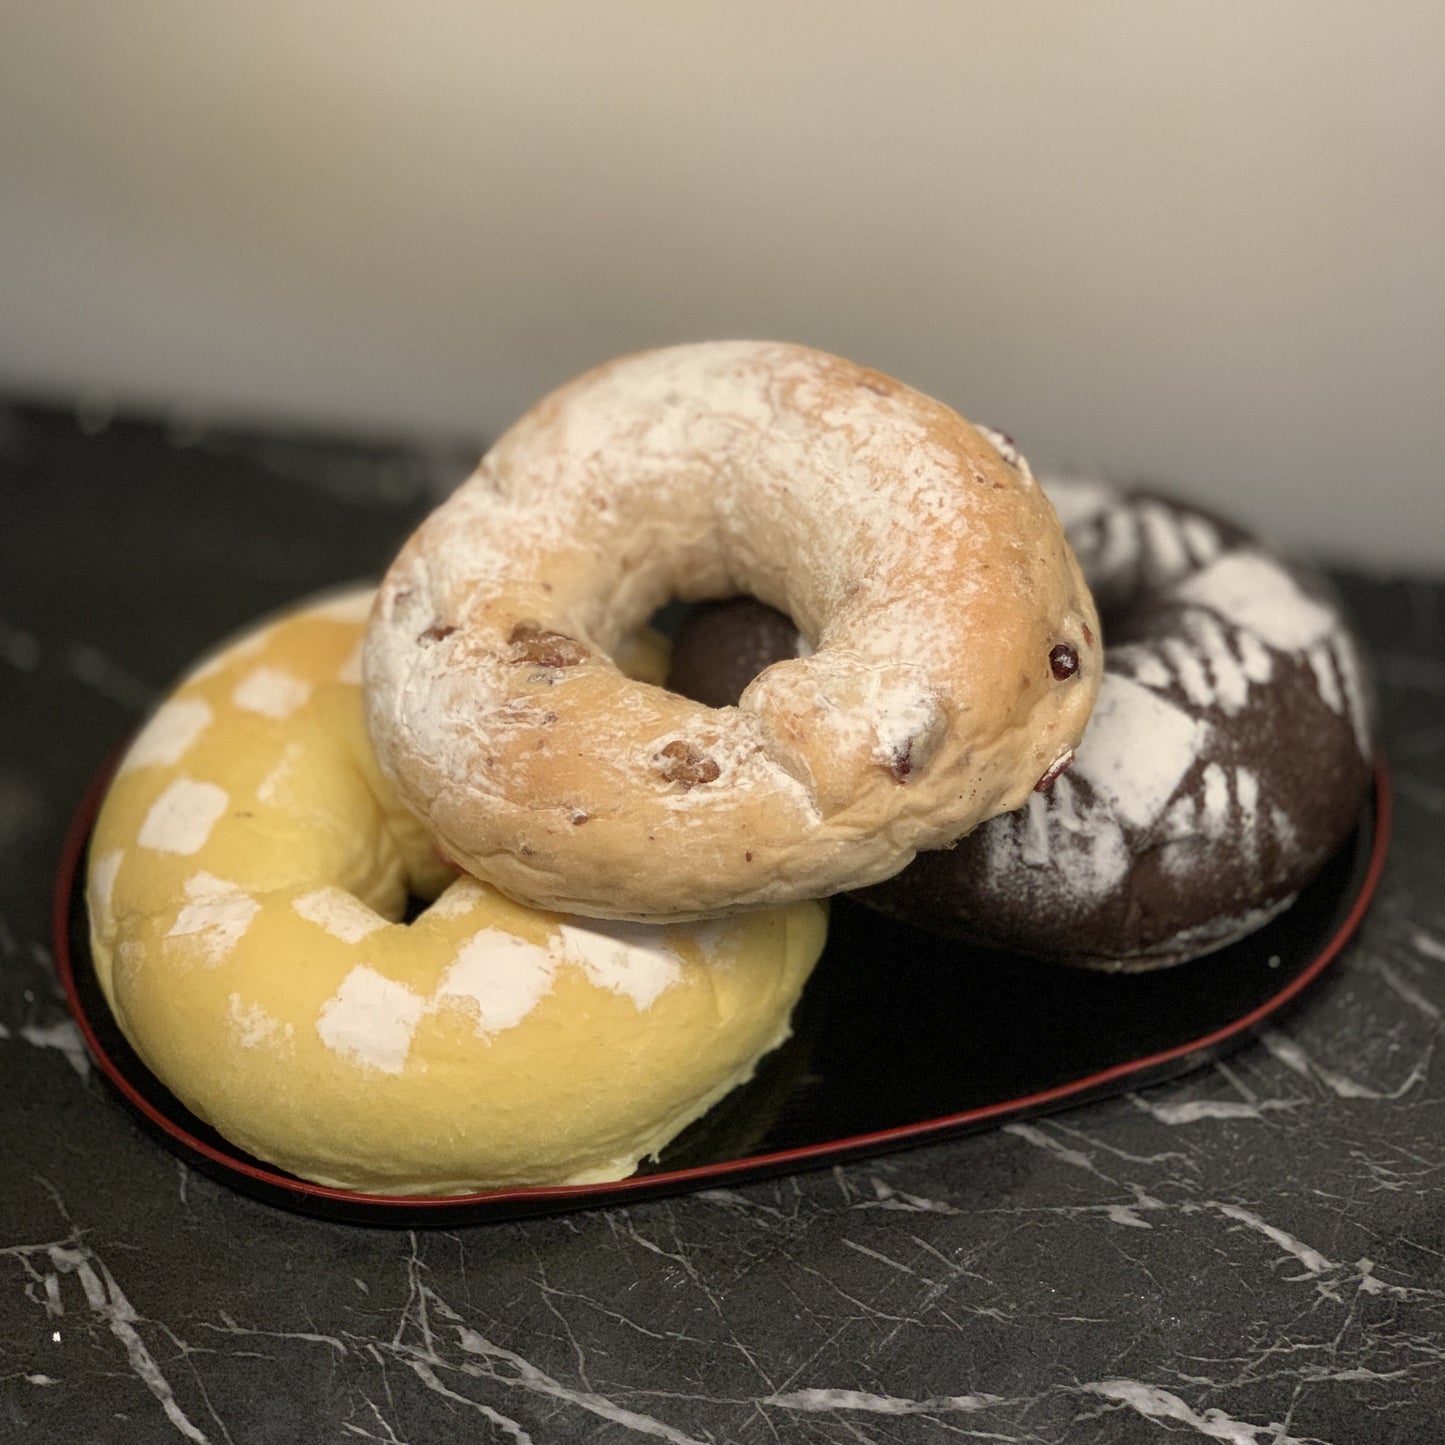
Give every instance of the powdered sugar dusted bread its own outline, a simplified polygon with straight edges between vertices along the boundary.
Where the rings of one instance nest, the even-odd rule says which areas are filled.
[[[858,896],[897,918],[992,945],[1076,963],[1123,969],[1147,968],[1202,954],[1243,936],[1282,909],[1352,830],[1368,787],[1372,763],[1373,694],[1356,644],[1323,578],[1269,550],[1238,527],[1204,512],[1145,492],[1121,492],[1094,480],[1044,479],[1099,605],[1107,645],[1105,677],[1096,708],[1071,770],[1018,812],[990,821],[950,850],[922,855],[903,874]],[[672,668],[706,671],[691,627],[679,639]],[[756,635],[735,635],[721,657],[756,651]]]
[[[1052,508],[1011,446],[892,379],[806,348],[766,343],[709,343],[625,358],[579,379],[539,404],[499,441],[474,475],[408,542],[382,584],[364,656],[369,726],[378,755],[401,795],[458,863],[517,899],[600,917],[682,919],[811,897],[877,880],[996,813],[1016,808],[1079,741],[1101,678],[1094,609]],[[623,677],[610,654],[663,601],[751,593],[794,616],[811,651],[767,669],[731,708],[713,709]]]
[[[622,1177],[751,1072],[758,1058],[788,1035],[790,1011],[823,944],[825,911],[814,902],[691,927],[604,924],[521,908],[474,878],[455,879],[377,770],[363,726],[357,657],[370,590],[301,611],[230,645],[178,687],[134,742],[113,781],[93,835],[87,886],[96,973],[121,1028],[152,1071],[194,1112],[239,1146],[311,1180],[369,1192],[433,1194],[516,1184],[581,1183]],[[409,893],[436,898],[412,923],[401,922]]]

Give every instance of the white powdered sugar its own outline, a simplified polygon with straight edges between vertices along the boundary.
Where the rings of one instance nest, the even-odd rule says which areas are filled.
[[[288,742],[277,762],[258,784],[256,794],[258,801],[268,805],[276,805],[283,799],[284,791],[304,753],[302,744],[294,740]]]
[[[1116,674],[1129,677],[1144,686],[1158,690],[1168,689],[1173,683],[1173,673],[1152,648],[1144,644],[1135,644],[1117,649],[1109,654],[1108,665]]]
[[[872,719],[877,740],[873,753],[874,760],[886,768],[912,770],[926,766],[946,728],[946,719],[935,694],[922,677],[904,678],[877,676],[877,686],[871,691],[867,713]]]
[[[737,961],[740,941],[742,935],[737,917],[715,919],[691,925],[691,939],[701,954],[705,963],[710,967],[727,966]]]
[[[1028,867],[1049,869],[1051,885],[1070,898],[1088,898],[1119,885],[1131,864],[1119,820],[1097,800],[1081,810],[1077,792],[1067,774],[1057,779],[1050,794],[1031,793],[1024,816],[1024,837],[1018,860]],[[999,878],[1007,878],[1015,866],[1010,829],[995,826],[981,831],[989,843],[990,870]]]
[[[1213,839],[1222,836],[1228,826],[1230,806],[1230,793],[1228,777],[1223,767],[1218,762],[1210,762],[1204,769],[1202,778],[1203,788],[1201,803],[1200,820],[1206,834]]]
[[[521,1025],[552,991],[561,968],[578,967],[593,987],[620,994],[642,1010],[683,977],[681,961],[662,927],[572,919],[552,932],[545,943],[533,942],[496,926],[481,929],[461,944],[432,994],[427,997],[360,964],[348,974],[337,994],[324,1005],[316,1027],[325,1045],[366,1064],[392,1073],[404,1067],[416,1026],[425,1015],[461,1005],[471,1015],[477,1035],[488,1037]],[[492,893],[484,886],[462,879],[434,905],[431,914],[444,917],[460,916]],[[334,918],[336,900],[328,898],[324,906],[307,908]]]
[[[1215,691],[1199,652],[1181,637],[1166,637],[1158,644],[1159,650],[1173,671],[1175,678],[1190,703],[1197,707],[1207,707],[1214,701]]]
[[[640,1009],[648,1008],[662,992],[682,978],[681,962],[662,929],[657,925],[574,919],[559,929],[560,957],[583,968],[593,985],[627,996]]]
[[[232,992],[227,998],[227,1013],[233,1035],[242,1047],[250,1049],[272,1041],[292,1038],[293,1030],[291,1023],[282,1024],[259,1003],[245,1001],[239,993]]]
[[[1249,682],[1259,685],[1268,684],[1274,678],[1274,666],[1273,655],[1254,633],[1246,630],[1238,630],[1233,634],[1242,670]]]
[[[1317,691],[1324,702],[1335,712],[1344,713],[1345,701],[1340,679],[1335,666],[1334,650],[1327,641],[1314,644],[1307,649],[1306,656],[1316,681]]]
[[[316,1032],[326,1047],[359,1065],[398,1075],[406,1065],[414,1032],[428,1007],[424,996],[365,965],[357,965],[346,975],[336,993],[323,1004],[316,1023]]]
[[[452,919],[470,912],[487,899],[496,896],[489,887],[469,875],[463,875],[450,884],[425,912],[425,917],[436,919]]]
[[[1334,655],[1344,692],[1347,712],[1353,727],[1358,748],[1362,756],[1369,757],[1372,751],[1370,706],[1367,697],[1359,659],[1349,636],[1341,636],[1336,640]]]
[[[574,919],[560,926],[544,947],[497,928],[483,929],[462,945],[436,992],[435,1005],[466,998],[477,1008],[477,1032],[488,1035],[519,1025],[553,988],[558,969],[567,964],[582,969],[592,986],[623,995],[642,1010],[682,977],[681,961],[660,926]]]
[[[1294,822],[1284,810],[1276,805],[1272,805],[1269,812],[1270,826],[1281,847],[1288,851],[1292,850],[1298,845],[1298,834]]]
[[[1207,670],[1210,689],[1208,701],[1220,707],[1230,716],[1238,714],[1244,707],[1248,699],[1250,679],[1240,658],[1235,655],[1223,626],[1212,613],[1192,609],[1183,617],[1183,624]]]
[[[977,835],[988,851],[978,864],[983,894],[1005,891],[1028,870],[1047,869],[1048,887],[1085,906],[1133,904],[1135,872],[1146,890],[1157,869],[1183,897],[1198,886],[1198,922],[1152,942],[1140,957],[1208,951],[1259,927],[1290,901],[1265,895],[1267,882],[1318,845],[1304,838],[1276,794],[1288,791],[1289,772],[1272,757],[1296,719],[1285,715],[1274,728],[1274,707],[1293,707],[1294,692],[1263,692],[1293,662],[1308,669],[1321,702],[1351,721],[1362,757],[1370,752],[1371,699],[1353,642],[1337,611],[1309,594],[1307,576],[1191,511],[1093,484],[1046,479],[1044,486],[1062,514],[1091,586],[1112,589],[1120,616],[1104,620],[1137,635],[1156,622],[1153,635],[1109,648],[1103,686],[1072,772],[1010,820],[996,820]],[[1209,917],[1211,900],[1234,895],[1241,901],[1235,917]],[[1092,945],[1104,952],[1117,945],[1103,938]]]
[[[1092,566],[1098,577],[1104,579],[1130,570],[1137,564],[1140,554],[1140,532],[1138,520],[1130,509],[1116,506],[1103,513],[1101,523],[1102,536]]]
[[[435,996],[437,1004],[466,999],[476,1007],[477,1032],[486,1035],[514,1027],[523,1021],[553,986],[557,962],[554,952],[497,928],[483,929],[460,947],[455,960],[444,976]]]
[[[1163,841],[1167,843],[1202,843],[1217,845],[1228,838],[1252,866],[1259,858],[1266,820],[1261,810],[1259,777],[1253,770],[1239,765],[1230,770],[1215,761],[1203,769],[1199,796],[1182,795],[1171,805],[1164,819]],[[1199,867],[1197,854],[1184,850],[1164,848],[1158,855],[1163,868],[1177,878],[1187,877]]]
[[[1066,531],[1072,532],[1100,515],[1106,510],[1117,505],[1120,496],[1113,486],[1096,478],[1059,474],[1041,476],[1040,486],[1054,507],[1062,525]]]
[[[237,708],[275,720],[285,720],[306,703],[312,690],[309,683],[281,669],[267,666],[260,666],[250,671],[240,682],[232,693],[231,701]]]
[[[1268,649],[1304,656],[1312,671],[1319,696],[1332,711],[1349,718],[1362,756],[1371,751],[1368,705],[1353,648],[1344,627],[1332,609],[1308,596],[1284,568],[1259,551],[1232,551],[1180,585],[1177,596],[1210,611],[1237,629],[1234,636],[1241,667],[1252,682],[1268,682],[1273,668]]]
[[[1306,656],[1314,676],[1319,695],[1331,710],[1349,719],[1361,754],[1368,756],[1371,749],[1369,733],[1369,711],[1360,674],[1358,660],[1348,638],[1341,635],[1314,644],[1307,649]]]
[[[1209,740],[1209,727],[1135,682],[1115,674],[1106,674],[1091,721],[1076,755],[1074,769],[1131,827],[1147,827],[1160,815]]]
[[[800,347],[744,342],[672,348],[620,361],[575,381],[506,432],[467,482],[427,520],[387,574],[365,642],[367,718],[382,766],[409,807],[426,815],[439,793],[458,800],[453,848],[500,883],[563,909],[597,903],[599,912],[664,915],[668,870],[634,871],[600,900],[580,881],[541,891],[533,869],[519,861],[549,815],[566,808],[600,816],[624,793],[642,832],[735,834],[738,817],[766,815],[770,838],[829,837],[843,808],[890,814],[890,824],[806,852],[822,893],[838,874],[882,869],[882,857],[967,824],[973,792],[927,757],[941,741],[964,772],[984,766],[966,746],[972,686],[985,675],[1012,689],[1023,670],[997,655],[1009,644],[980,613],[1002,590],[1043,637],[1080,633],[1070,578],[1050,573],[1051,521],[1020,460],[1012,467],[935,403],[877,375]],[[827,656],[850,653],[861,679],[845,694],[763,686],[744,707],[711,712],[605,670],[618,636],[672,596],[688,600],[743,591],[785,607],[819,647],[805,662],[824,681]],[[606,763],[591,777],[568,776],[566,790],[538,762],[549,746],[534,718],[550,711],[560,737],[577,731],[576,698],[587,699],[587,747]],[[1026,709],[1071,739],[1082,725],[1086,688],[1029,692]],[[658,747],[701,746],[704,726],[715,735],[705,752],[727,775],[698,785],[657,764]],[[764,886],[723,872],[697,884],[698,907],[727,906]],[[595,829],[548,839],[555,875],[568,872],[563,855],[590,859]],[[572,659],[554,665],[527,642],[526,621],[565,640]],[[985,575],[981,566],[1008,528],[1016,565]],[[770,898],[813,881],[796,878],[769,883]],[[879,673],[869,697],[860,676]],[[956,644],[976,620],[967,650]]]
[[[1254,633],[1243,629],[1233,629],[1229,634],[1235,660],[1246,684],[1264,686],[1271,682],[1275,675],[1274,654]],[[1195,613],[1189,615],[1203,618],[1209,614]],[[1248,692],[1247,685],[1240,690]]]
[[[1145,499],[1121,507],[1120,511],[1128,515],[1138,530],[1137,543],[1138,557],[1154,587],[1167,586],[1218,556],[1223,544],[1217,528],[1204,517],[1177,509],[1164,501]]]
[[[1150,556],[1155,576],[1162,581],[1176,577],[1193,567],[1193,560],[1187,538],[1175,513],[1161,503],[1147,502],[1140,505],[1137,511],[1144,546]]]
[[[1107,484],[1089,479],[1059,477],[1043,479],[1044,490],[1053,502],[1073,545],[1077,548],[1093,585],[1140,573],[1154,589],[1169,586],[1217,556],[1224,545],[1217,528],[1205,518],[1151,498],[1127,498]]]
[[[1252,854],[1258,852],[1258,832],[1260,824],[1260,786],[1257,774],[1248,768],[1237,766],[1234,771],[1234,795],[1239,814],[1239,830]]]
[[[1315,678],[1317,690],[1321,698],[1331,710],[1337,713],[1343,713],[1345,708],[1344,696],[1334,662],[1333,651],[1327,642],[1318,642],[1307,649],[1306,656]]]
[[[226,810],[230,800],[224,789],[211,783],[182,778],[173,781],[151,806],[140,828],[137,840],[141,847],[184,856],[194,855],[205,844],[215,824]]]
[[[1218,708],[1231,717],[1241,714],[1249,704],[1251,684],[1266,684],[1273,676],[1272,654],[1253,633],[1227,627],[1212,612],[1194,606],[1183,612],[1180,622],[1184,635],[1122,645],[1109,653],[1108,668],[1158,692],[1178,688],[1194,708]]]
[[[387,920],[354,895],[338,887],[325,887],[296,898],[292,904],[293,911],[305,920],[315,923],[340,941],[353,944],[387,925]]]
[[[1208,564],[1220,553],[1223,543],[1217,528],[1206,519],[1195,514],[1186,514],[1180,522],[1180,529],[1194,562],[1200,565]]]
[[[1050,798],[1044,794],[1035,792],[1030,795],[1025,811],[1026,815],[1025,833],[1020,855],[1024,864],[1033,867],[1046,866],[1050,861],[1052,854],[1050,827]],[[1065,780],[1057,780],[1055,789]]]
[[[1175,842],[1198,837],[1198,804],[1193,796],[1185,794],[1178,797],[1165,813],[1161,835],[1165,842]]]
[[[1255,551],[1231,551],[1180,585],[1177,595],[1183,600],[1209,609],[1233,625],[1252,632],[1277,651],[1302,652],[1333,634],[1339,625],[1330,609],[1308,597],[1288,573],[1268,557]]]
[[[121,773],[149,766],[173,766],[179,762],[213,718],[212,708],[203,698],[173,698],[161,706],[138,735],[127,752],[120,766]]]
[[[94,861],[90,868],[90,903],[96,914],[101,930],[108,931],[113,921],[113,895],[116,878],[123,856],[123,850],[115,849]]]
[[[260,910],[260,903],[236,884],[203,872],[186,879],[184,887],[188,902],[182,907],[166,937],[171,938],[189,938],[195,941],[207,966],[213,967],[224,961],[247,931]]]
[[[973,423],[975,429],[988,440],[1004,461],[1015,468],[1026,481],[1032,485],[1037,485],[1037,481],[1027,460],[1011,437],[1004,433],[980,423]]]

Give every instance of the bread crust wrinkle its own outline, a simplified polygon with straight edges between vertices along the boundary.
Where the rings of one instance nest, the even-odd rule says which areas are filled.
[[[573,381],[539,403],[496,443],[475,473],[406,543],[380,588],[365,647],[367,720],[378,758],[402,798],[459,864],[518,901],[602,918],[685,920],[825,895],[891,876],[921,848],[944,846],[992,815],[1021,806],[1040,777],[1080,741],[1102,674],[1093,604],[1053,510],[1012,445],[893,379],[828,354],[781,343],[713,342],[624,357]],[[767,669],[733,708],[713,709],[624,677],[611,658],[620,642],[664,602],[751,593],[796,618],[812,651]],[[1060,681],[1048,659],[1063,644],[1081,660],[1076,674]]]

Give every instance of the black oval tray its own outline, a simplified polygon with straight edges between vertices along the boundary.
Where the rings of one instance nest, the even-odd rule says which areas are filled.
[[[308,1183],[238,1150],[183,1107],[140,1061],[115,1025],[92,968],[83,888],[86,845],[107,778],[98,779],[75,816],[58,873],[53,915],[56,963],[78,1026],[100,1071],[141,1122],[187,1162],[252,1197],[333,1220],[370,1224],[447,1226],[600,1206],[782,1173],[976,1131],[1156,1083],[1192,1070],[1240,1045],[1320,976],[1358,926],[1379,881],[1391,828],[1388,778],[1381,764],[1372,797],[1353,836],[1288,910],[1246,940],[1189,964],[1145,974],[1101,974],[967,947],[892,923],[845,898],[834,901],[828,944],[796,1014],[793,1039],[764,1060],[753,1080],[730,1095],[630,1179],[601,1185],[507,1189],[453,1196],[396,1198],[343,1191]]]

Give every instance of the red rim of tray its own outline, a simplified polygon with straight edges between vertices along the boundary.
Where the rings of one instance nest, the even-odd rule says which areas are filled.
[[[1130,1079],[1139,1085],[1188,1061],[1205,1062],[1232,1042],[1243,1042],[1258,1025],[1298,997],[1337,956],[1358,927],[1374,895],[1384,865],[1391,829],[1391,803],[1387,766],[1377,762],[1372,810],[1374,823],[1367,864],[1350,907],[1316,956],[1271,996],[1223,1026],[1182,1043],[1028,1094],[907,1124],[776,1151],[633,1176],[604,1184],[518,1187],[447,1196],[367,1194],[315,1184],[215,1146],[189,1131],[145,1096],[113,1058],[95,1029],[80,995],[71,948],[71,917],[76,885],[90,832],[115,763],[113,759],[90,785],[68,829],[58,867],[52,915],[56,965],[73,1016],[95,1064],[126,1104],[184,1155],[243,1190],[310,1214],[380,1223],[456,1222],[456,1216],[512,1217],[623,1203],[632,1199],[715,1186],[734,1179],[766,1177],[938,1139],[984,1126],[997,1118],[1034,1115],[1088,1098]]]

